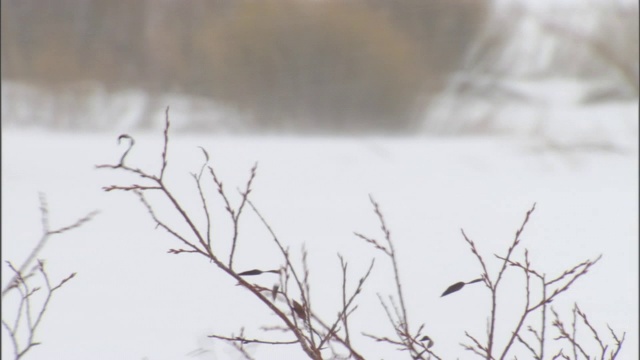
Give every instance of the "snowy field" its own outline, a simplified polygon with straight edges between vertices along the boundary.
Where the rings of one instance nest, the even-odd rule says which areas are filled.
[[[351,329],[355,346],[371,359],[394,359],[402,356],[392,348],[358,335],[363,331],[382,336],[395,336],[375,295],[393,294],[389,260],[353,235],[354,230],[380,239],[379,225],[367,197],[370,193],[380,204],[395,242],[410,320],[414,331],[421,323],[435,342],[433,350],[445,359],[476,359],[459,345],[467,331],[483,340],[490,303],[489,290],[477,284],[441,299],[440,294],[451,284],[476,278],[482,270],[460,234],[461,227],[476,243],[494,277],[499,265],[493,254],[504,254],[527,210],[537,204],[515,258],[521,260],[526,246],[534,268],[553,277],[582,261],[603,255],[593,269],[551,304],[570,325],[572,305],[577,302],[607,343],[612,344],[606,323],[619,334],[628,333],[619,359],[638,359],[638,178],[637,119],[627,118],[618,122],[631,123],[622,148],[555,147],[542,140],[523,137],[463,137],[349,138],[170,135],[168,181],[202,228],[204,220],[190,172],[198,172],[203,160],[199,145],[209,152],[214,167],[229,190],[244,186],[253,162],[260,164],[251,199],[298,260],[302,244],[309,250],[313,303],[318,313],[331,320],[339,309],[341,277],[337,252],[348,258],[352,287],[374,256],[378,259],[353,316]],[[127,183],[132,179],[114,171],[94,169],[95,164],[116,163],[124,149],[115,142],[120,133],[76,134],[5,128],[2,134],[2,232],[3,288],[10,276],[4,261],[21,262],[41,236],[38,191],[47,195],[52,227],[67,225],[93,209],[101,212],[94,220],[80,228],[50,240],[41,255],[54,282],[75,271],[79,274],[55,294],[36,339],[43,343],[29,352],[28,359],[235,359],[241,356],[227,344],[207,338],[208,334],[230,335],[245,327],[246,337],[289,339],[284,333],[260,334],[259,325],[278,325],[277,319],[244,290],[233,283],[205,259],[187,254],[171,255],[166,250],[180,245],[155,225],[132,193],[103,193],[101,186]],[[283,263],[265,228],[249,209],[241,223],[236,269],[276,268]],[[522,274],[514,270],[505,280],[498,317],[499,346],[504,343],[505,333],[515,325],[514,311],[522,306]],[[160,131],[133,135],[137,141],[127,163],[153,171],[159,170],[162,135]],[[222,254],[228,254],[231,223],[212,187],[207,192],[212,201],[214,241]],[[297,347],[252,345],[249,352],[257,359],[305,358]],[[3,328],[2,355],[10,357],[11,346]],[[584,329],[577,335],[593,346],[591,335]],[[12,311],[11,299],[3,302],[3,317]],[[256,279],[257,283],[270,287],[273,279]],[[548,340],[558,333],[548,324]],[[162,215],[174,222],[176,215],[165,211]],[[636,110],[624,112],[633,117]]]

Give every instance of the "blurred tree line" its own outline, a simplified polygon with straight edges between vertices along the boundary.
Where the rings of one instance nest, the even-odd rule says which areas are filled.
[[[483,26],[489,11],[490,1],[486,0],[191,0],[174,1],[165,0],[3,0],[1,4],[1,63],[2,79],[23,82],[54,88],[85,81],[96,81],[113,90],[135,87],[156,94],[171,91],[207,97],[248,114],[257,128],[303,131],[361,132],[366,131],[410,131],[417,126],[417,116],[429,97],[442,89],[448,75],[462,63],[466,52]]]

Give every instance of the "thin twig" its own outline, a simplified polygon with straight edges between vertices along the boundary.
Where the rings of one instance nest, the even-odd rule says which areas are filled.
[[[163,134],[163,143],[162,160],[162,164],[159,177],[160,183],[163,179],[164,175],[167,165],[168,143],[169,139],[168,133],[170,125],[169,116],[169,106],[167,106],[165,110],[165,124]]]
[[[574,351],[574,359],[577,359],[577,350],[579,350],[581,354],[586,358],[584,359],[590,359],[586,353],[583,349],[577,342],[575,338],[575,325],[573,326],[574,334],[570,335],[566,330],[563,323],[560,319],[559,316],[552,306],[551,310],[555,318],[552,324],[555,327],[560,331],[560,335],[554,339],[558,340],[561,339],[566,339],[572,344]]]
[[[598,334],[598,333],[588,320],[586,314],[581,311],[579,307],[576,302],[576,304],[574,304],[575,310],[577,313],[582,319],[585,324],[591,331],[600,347],[601,351],[601,359],[604,360],[604,359],[606,352],[606,348],[607,348],[603,343]]]
[[[256,343],[260,344],[279,345],[290,345],[299,343],[299,340],[281,341],[269,340],[251,339],[244,337],[237,336],[233,337],[229,337],[225,336],[212,334],[207,336],[210,338],[214,338],[231,342],[240,342],[244,344]]]

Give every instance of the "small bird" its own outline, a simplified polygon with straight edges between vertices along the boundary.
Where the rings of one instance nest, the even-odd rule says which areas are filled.
[[[458,282],[448,287],[441,296],[442,297],[443,297],[454,292],[458,291],[464,287],[464,285],[479,282],[483,280],[482,278],[479,278],[474,280],[464,283],[466,282]]]

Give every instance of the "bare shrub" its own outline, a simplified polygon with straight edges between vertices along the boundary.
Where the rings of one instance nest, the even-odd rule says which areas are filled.
[[[15,275],[2,290],[3,312],[2,325],[7,332],[14,350],[14,359],[20,359],[34,347],[42,343],[36,339],[36,332],[42,320],[55,291],[59,289],[75,276],[75,272],[53,285],[45,268],[45,261],[37,258],[38,254],[51,237],[65,233],[81,226],[92,219],[98,212],[93,212],[77,220],[73,224],[56,229],[51,228],[49,222],[49,212],[45,197],[41,193],[40,197],[43,232],[40,240],[20,266],[15,266],[8,260],[7,265]],[[6,301],[10,300],[10,294],[17,294],[17,310],[5,310]],[[35,260],[35,265],[29,268]],[[12,320],[9,315],[13,316]]]
[[[209,337],[229,342],[247,358],[251,358],[244,345],[256,343],[267,345],[297,345],[310,359],[341,358],[365,359],[365,354],[353,343],[354,329],[359,326],[349,318],[357,308],[357,301],[372,301],[359,298],[374,266],[374,259],[358,279],[356,288],[348,289],[348,261],[340,256],[342,300],[336,316],[328,319],[316,313],[311,292],[314,287],[310,280],[309,254],[303,249],[300,263],[294,262],[288,247],[277,236],[266,219],[249,199],[257,171],[257,166],[252,167],[246,184],[239,191],[240,203],[234,204],[227,189],[213,167],[208,165],[209,157],[206,150],[202,149],[205,160],[198,172],[192,174],[202,207],[196,212],[188,211],[165,181],[170,124],[167,107],[160,169],[156,174],[127,163],[127,156],[134,146],[134,139],[127,135],[121,135],[119,139],[130,143],[117,164],[97,165],[98,168],[122,171],[137,176],[141,181],[123,185],[108,185],[103,190],[132,192],[147,210],[155,225],[169,233],[179,246],[168,250],[172,254],[195,254],[203,257],[246,289],[264,305],[265,310],[277,316],[281,324],[251,324],[264,330],[279,330],[292,336],[285,340],[246,336],[243,326],[237,334],[225,335],[213,334]],[[495,256],[500,266],[497,273],[489,274],[487,261],[473,241],[462,230],[462,236],[477,259],[480,270],[480,277],[470,281],[456,283],[447,288],[441,296],[448,296],[473,283],[482,283],[490,290],[491,304],[485,341],[475,334],[466,333],[467,343],[462,344],[463,348],[484,359],[504,359],[513,355],[517,346],[536,359],[548,357],[552,350],[548,327],[552,325],[560,331],[553,344],[561,346],[554,358],[572,359],[561,345],[568,340],[571,347],[576,348],[581,341],[567,332],[553,309],[555,319],[551,324],[547,314],[550,303],[563,294],[579,279],[583,277],[600,258],[584,261],[556,275],[550,276],[532,266],[526,248],[522,260],[514,260],[522,242],[521,236],[535,209],[534,203],[504,254]],[[424,321],[416,327],[405,304],[405,294],[399,269],[400,258],[395,250],[390,229],[386,222],[379,204],[371,197],[371,202],[382,232],[382,240],[356,232],[355,235],[383,254],[392,264],[394,287],[389,294],[378,294],[378,299],[395,335],[388,336],[364,332],[360,334],[377,342],[389,344],[413,359],[444,359],[436,352],[437,324],[429,326],[435,333],[426,334]],[[249,209],[257,215],[281,255],[282,266],[276,269],[260,269],[240,270],[234,267],[234,260],[237,256],[241,216]],[[498,299],[504,296],[502,281],[506,272],[521,272],[526,304],[516,319],[498,319]],[[202,189],[212,184],[223,202],[233,229],[231,237],[225,241],[212,238],[210,200]],[[576,305],[574,313],[578,315],[595,336],[603,357],[616,358],[624,341],[624,335],[620,338],[611,330],[615,345],[605,345],[599,334]],[[149,193],[158,193],[167,201],[175,217],[160,216],[160,206],[152,204]],[[279,281],[271,288],[252,283],[249,279],[266,273],[279,274]],[[496,331],[497,321],[512,323],[503,334]],[[541,294],[534,294],[532,284],[535,280],[540,283]],[[228,249],[229,257],[222,259],[224,248]],[[204,224],[194,221],[204,215]],[[581,353],[590,351],[581,345]],[[497,343],[506,344],[499,349]]]

